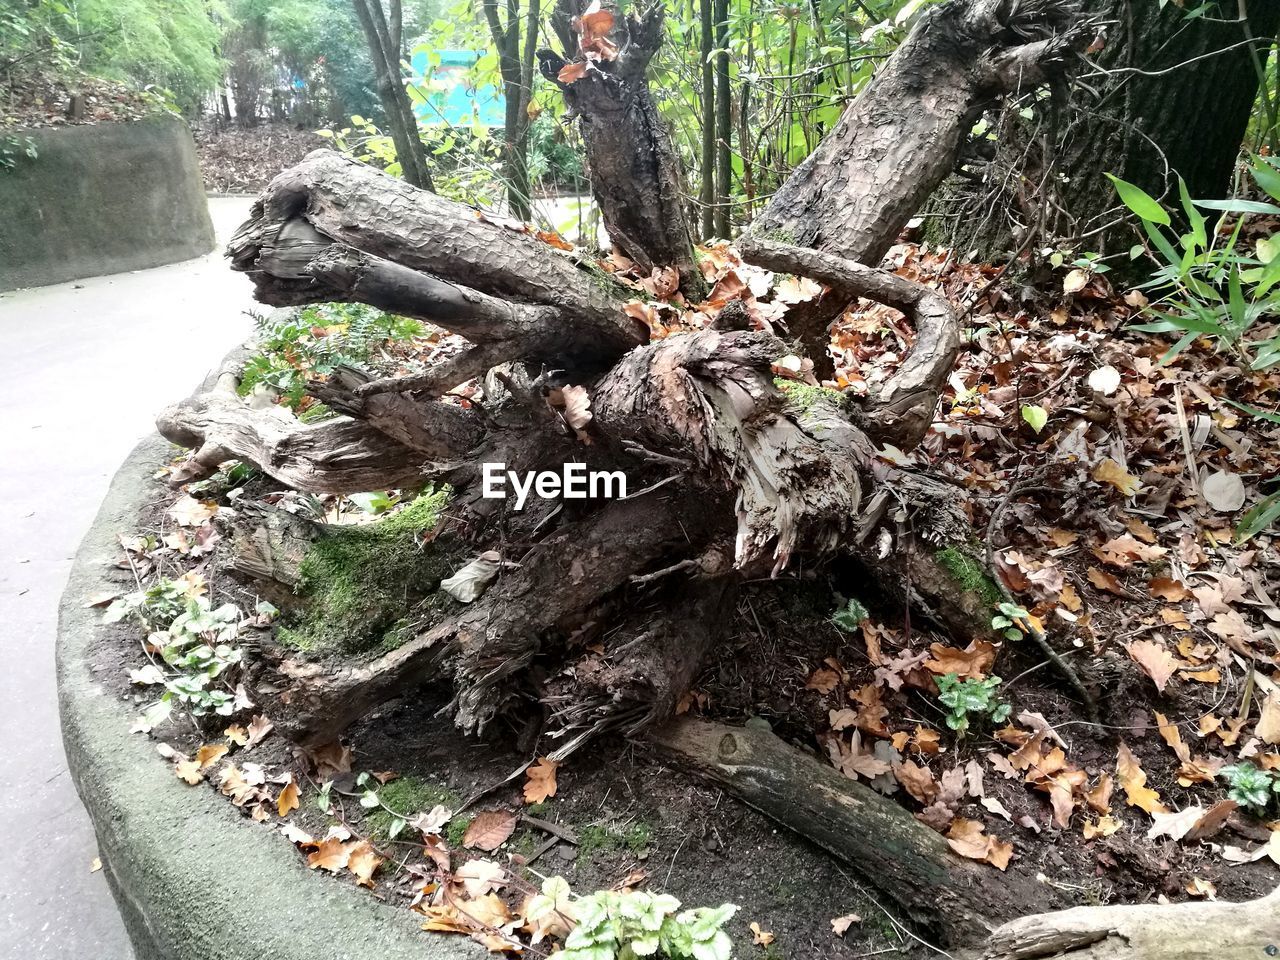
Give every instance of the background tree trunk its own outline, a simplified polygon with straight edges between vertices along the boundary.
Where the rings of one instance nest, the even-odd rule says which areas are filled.
[[[712,10],[712,0],[699,0],[701,71],[701,83],[702,129],[699,200],[701,205],[701,237],[705,240],[715,235],[715,165],[716,147],[715,124],[715,77],[712,54],[714,47],[714,20]]]
[[[391,0],[393,29],[389,25],[380,0],[353,0],[356,13],[365,34],[376,76],[376,86],[405,180],[414,186],[426,189],[433,189],[424,147],[418,135],[416,119],[401,76],[400,0]]]
[[[528,146],[529,110],[532,99],[533,66],[540,15],[540,0],[530,0],[524,19],[520,18],[518,0],[507,0],[505,25],[499,15],[497,0],[485,0],[483,10],[499,59],[499,72],[502,77],[505,106],[505,125],[503,137],[504,176],[506,180],[509,212],[515,219],[528,220],[531,216],[531,187],[528,169]],[[525,44],[521,47],[521,22],[526,25]]]
[[[1093,0],[1084,7],[1105,32],[1105,46],[1092,58],[1101,71],[1076,88],[1068,109],[1029,122],[1010,114],[999,120],[1000,145],[994,161],[973,163],[933,209],[943,221],[929,236],[980,259],[1000,259],[1027,242],[1111,253],[1126,250],[1134,235],[1104,173],[1111,173],[1178,207],[1177,176],[1182,176],[1193,198],[1222,198],[1230,192],[1234,168],[1259,91],[1259,77],[1235,0],[1214,4],[1207,18],[1188,19],[1182,6],[1136,0]],[[1280,3],[1255,1],[1247,6],[1249,29],[1254,37],[1273,38],[1280,27]],[[1271,41],[1257,41],[1264,62]],[[1040,240],[1027,241],[1028,229],[1041,233]]]
[[[728,43],[728,23],[729,7],[728,0],[714,0],[714,14],[716,35],[715,66],[716,98],[715,102],[716,186],[714,217],[714,235],[728,240],[731,236],[730,200],[732,188],[731,120],[730,69]]]

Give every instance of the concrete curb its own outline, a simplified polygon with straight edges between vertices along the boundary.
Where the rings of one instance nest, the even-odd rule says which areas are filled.
[[[157,436],[141,441],[120,468],[74,561],[60,606],[56,658],[63,737],[72,778],[94,825],[104,869],[140,960],[369,960],[473,960],[484,951],[466,938],[424,934],[411,912],[383,904],[363,890],[310,873],[277,832],[247,821],[227,802],[207,789],[186,789],[156,755],[151,740],[128,732],[134,714],[90,673],[88,653],[100,627],[101,610],[84,608],[84,598],[104,589],[103,565],[118,554],[116,534],[133,530],[139,509],[163,493],[152,476],[172,448]]]

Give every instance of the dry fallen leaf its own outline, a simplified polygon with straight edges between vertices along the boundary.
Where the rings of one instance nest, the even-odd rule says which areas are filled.
[[[1126,645],[1126,649],[1130,656],[1154,682],[1158,690],[1162,693],[1170,678],[1179,666],[1179,662],[1161,643],[1150,640],[1137,640]]]
[[[351,873],[356,876],[359,885],[371,888],[375,885],[372,878],[378,866],[382,863],[384,858],[379,857],[368,840],[360,840],[351,845],[349,849],[347,866]]]
[[[994,664],[996,655],[996,648],[992,643],[976,638],[963,650],[936,643],[931,644],[930,649],[933,658],[924,662],[923,666],[935,675],[956,674],[962,678],[982,679]]]
[[[1180,602],[1191,598],[1192,594],[1182,582],[1166,577],[1155,577],[1148,584],[1151,596],[1171,602]]]
[[[223,732],[224,735],[230,742],[242,747],[248,746],[249,740],[249,733],[242,725],[234,724],[227,727]]]
[[[836,671],[825,668],[818,668],[808,679],[805,688],[815,690],[824,695],[831,693],[839,683],[841,677]]]
[[[532,804],[540,803],[551,797],[556,795],[557,787],[556,773],[559,763],[543,757],[538,759],[526,771],[527,782],[524,787],[524,796],[527,803]]]
[[[1100,817],[1096,823],[1090,820],[1085,820],[1082,830],[1084,838],[1088,840],[1111,836],[1122,828],[1121,822],[1110,815],[1105,815]]]
[[[335,873],[340,872],[347,867],[354,844],[345,843],[337,838],[327,838],[318,844],[316,850],[308,855],[308,864],[311,869],[319,868]]]
[[[1137,759],[1122,741],[1118,749],[1117,768],[1117,780],[1126,793],[1126,802],[1131,806],[1135,806],[1152,814],[1169,812],[1156,791],[1146,787],[1146,775]]]
[[[1138,478],[1130,474],[1118,463],[1110,458],[1105,458],[1095,468],[1093,472],[1093,478],[1098,481],[1112,485],[1126,497],[1133,497],[1140,488],[1140,482]]]
[[[843,937],[851,925],[855,923],[861,923],[862,919],[859,915],[852,913],[830,920],[833,934],[837,936]]]
[[[928,767],[916,764],[908,759],[899,764],[892,766],[892,770],[897,780],[912,797],[922,804],[927,805],[931,803],[936,799],[939,788],[932,773]]]
[[[985,834],[983,825],[979,822],[958,817],[952,824],[946,835],[949,847],[960,856],[989,863],[1002,871],[1006,869],[1013,850],[1012,844]]]
[[[1097,589],[1106,591],[1121,597],[1129,597],[1128,592],[1115,576],[1095,566],[1089,566],[1086,572],[1089,580]]]
[[[298,787],[290,774],[290,779],[281,791],[277,799],[277,812],[280,817],[285,817],[293,810],[300,806]]]
[[[213,502],[205,502],[199,501],[189,495],[184,495],[175,502],[167,511],[168,515],[177,523],[182,526],[199,527],[214,516],[217,511],[217,504]]]
[[[264,715],[257,715],[252,718],[247,731],[247,741],[244,745],[247,749],[251,749],[263,741],[272,732],[274,724]],[[322,751],[337,749],[339,756],[345,756],[346,765],[344,769],[336,769],[336,773],[343,773],[350,772],[350,749],[335,743],[317,752],[316,756],[320,755]],[[329,756],[333,754],[325,754]]]
[[[752,921],[749,926],[752,936],[753,945],[768,946],[774,941],[775,937],[772,932],[762,930],[758,922]]]
[[[567,84],[571,84],[580,79],[586,74],[588,67],[588,63],[584,61],[582,62],[570,63],[561,68],[557,75],[557,79],[560,83]]]
[[[203,777],[200,765],[197,761],[184,759],[177,762],[175,766],[175,772],[178,777],[190,785],[197,785],[202,781]]]
[[[498,864],[486,859],[476,859],[467,862],[454,873],[455,879],[461,882],[469,897],[476,898],[506,885],[507,879],[506,871]]]
[[[494,851],[512,835],[518,822],[518,813],[500,810],[489,810],[478,813],[466,830],[463,839],[463,846],[488,852]]]
[[[223,756],[227,753],[229,749],[226,745],[220,744],[206,744],[198,748],[196,756],[196,761],[200,769],[203,770],[219,760]]]
[[[1265,744],[1280,744],[1280,697],[1273,694],[1267,697],[1261,709],[1261,713],[1254,732]]]

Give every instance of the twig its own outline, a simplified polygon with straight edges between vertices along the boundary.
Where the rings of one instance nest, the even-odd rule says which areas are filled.
[[[1035,622],[1027,621],[1026,625],[1028,634],[1051,662],[1059,673],[1082,698],[1089,720],[1095,724],[1101,724],[1096,700],[1085,686],[1076,672],[1053,647],[1044,633],[1036,627]],[[1007,603],[1018,606],[1016,599],[1000,577],[995,555],[994,539],[1004,514],[1018,494],[1035,488],[1035,482],[1025,482],[1012,486],[1004,499],[994,509],[988,523],[986,535],[986,553],[993,581]]]

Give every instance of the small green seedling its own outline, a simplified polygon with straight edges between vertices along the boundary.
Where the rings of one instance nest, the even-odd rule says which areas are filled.
[[[1228,797],[1244,808],[1258,815],[1262,815],[1276,794],[1280,792],[1280,778],[1272,773],[1261,769],[1249,762],[1245,761],[1222,769],[1219,774],[1226,780],[1229,786]]]
[[[844,607],[836,611],[831,618],[831,622],[840,629],[849,633],[854,633],[859,629],[860,625],[869,615],[867,610],[857,599],[850,599]]]
[[[1011,706],[998,700],[995,694],[996,689],[1002,681],[997,675],[981,679],[960,679],[954,672],[937,677],[936,681],[940,691],[939,699],[950,711],[945,719],[946,725],[960,736],[964,736],[971,724],[971,717],[985,718],[994,724],[1004,723],[1011,713]]]
[[[1028,610],[1017,604],[1002,602],[997,607],[998,614],[992,618],[991,625],[993,629],[1001,631],[1006,638],[1015,641],[1032,632],[1031,614]]]

